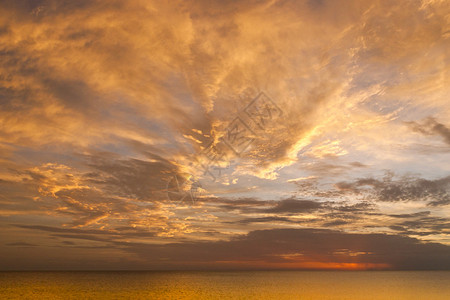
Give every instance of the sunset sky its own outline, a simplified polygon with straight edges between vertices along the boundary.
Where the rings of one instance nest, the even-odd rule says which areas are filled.
[[[450,269],[450,0],[406,0],[210,1],[4,0],[0,2],[0,269],[352,269]]]

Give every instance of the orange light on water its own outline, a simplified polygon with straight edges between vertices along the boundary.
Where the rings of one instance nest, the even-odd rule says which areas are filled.
[[[315,261],[307,262],[277,262],[277,263],[257,261],[218,261],[216,262],[219,266],[223,267],[228,266],[226,267],[236,268],[238,267],[243,269],[247,268],[254,269],[270,269],[303,270],[373,270],[387,270],[391,269],[391,265],[384,263],[364,263],[354,262],[350,263],[344,262],[319,262]]]

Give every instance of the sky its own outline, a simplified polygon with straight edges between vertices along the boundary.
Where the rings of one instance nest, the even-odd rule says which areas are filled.
[[[450,269],[450,2],[445,0],[407,0],[209,1],[4,0],[0,2],[0,270],[49,270],[294,269],[393,270]]]

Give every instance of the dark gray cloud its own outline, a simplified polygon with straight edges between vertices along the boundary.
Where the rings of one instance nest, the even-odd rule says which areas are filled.
[[[322,207],[322,203],[316,201],[308,200],[285,199],[285,200],[278,201],[274,207],[264,210],[264,212],[269,213],[302,213],[309,212],[320,209]]]
[[[94,251],[98,248],[108,246],[111,252],[126,253],[139,256],[139,263],[125,259],[116,261],[98,256],[93,256],[98,260],[96,265],[105,265],[106,261],[110,263],[108,269],[134,268],[141,269],[248,269],[256,268],[263,269],[279,268],[283,264],[293,264],[301,269],[304,262],[306,267],[313,268],[315,263],[320,269],[335,264],[360,264],[364,268],[385,268],[399,270],[450,270],[450,247],[442,244],[425,242],[399,235],[346,233],[339,231],[323,229],[272,229],[252,231],[245,235],[235,237],[229,240],[215,241],[191,241],[163,244],[151,244],[113,240],[101,236],[81,234],[65,234],[59,233],[54,237],[86,240],[94,242],[101,242],[107,245],[77,245],[88,251]],[[74,245],[66,243],[54,248],[33,247],[34,257],[50,256],[61,257],[61,251],[70,252]],[[36,261],[26,266],[30,268],[47,269],[73,267],[73,259],[69,259],[67,264],[61,260],[54,259],[43,265]],[[23,267],[20,256],[32,254],[25,252],[19,252],[15,254],[11,253],[7,261],[1,258],[3,268],[11,269]],[[80,261],[77,269],[89,269],[93,258]]]
[[[394,217],[395,221],[400,220],[402,221],[397,223],[397,222],[393,225],[389,226],[389,228],[404,235],[413,236],[445,235],[450,234],[450,219],[433,215],[428,211],[424,211],[422,212],[413,213],[409,214],[393,215],[387,215],[390,217]]]
[[[95,171],[88,175],[87,181],[103,186],[105,190],[115,194],[147,201],[162,200],[166,198],[167,183],[173,175],[183,176],[177,172],[177,167],[172,163],[157,155],[153,154],[151,162],[137,159],[120,159],[115,156],[98,154],[89,157],[88,165]]]
[[[371,211],[375,209],[373,203],[367,202],[361,202],[359,203],[353,204],[349,204],[343,203],[345,204],[339,204],[332,207],[333,210],[338,212],[351,213],[366,213]]]
[[[20,228],[43,231],[53,233],[58,233],[54,236],[67,237],[67,238],[90,239],[104,241],[112,241],[112,239],[120,238],[143,237],[156,237],[156,232],[142,230],[134,228],[122,228],[109,230],[93,229],[65,228],[48,226],[38,225],[13,225]]]
[[[415,220],[408,220],[398,224],[401,226],[408,229],[419,230],[429,230],[435,233],[448,234],[450,233],[450,219],[448,218],[430,216],[428,217],[423,217],[419,219]]]
[[[86,235],[78,234],[80,235],[61,234],[54,234],[51,236],[56,237],[83,240],[99,242],[108,243],[112,240],[105,237],[90,235]]]
[[[350,222],[343,220],[334,220],[336,221],[327,222],[323,224],[323,226],[328,227],[333,227],[343,225],[349,224]]]
[[[4,245],[8,246],[25,247],[34,247],[38,245],[30,243],[24,242],[14,242],[12,243],[8,243]]]
[[[326,161],[320,160],[310,164],[306,164],[302,166],[302,169],[309,171],[313,175],[320,176],[341,175],[348,172],[367,167],[368,166],[359,162],[351,162],[349,163],[340,161],[339,156],[329,156]]]
[[[238,221],[237,223],[243,224],[258,223],[271,223],[269,224],[278,223],[291,223],[296,224],[305,223],[306,221],[295,220],[285,217],[269,216],[271,217],[260,217],[248,218]],[[312,221],[307,221],[310,222]]]
[[[435,206],[448,205],[450,202],[450,176],[432,180],[414,177],[405,177],[395,180],[389,174],[381,180],[373,178],[364,178],[351,182],[339,182],[335,185],[341,193],[367,194],[372,195],[376,200],[389,202],[406,201],[429,201],[428,206]]]
[[[34,197],[38,194],[38,190],[39,186],[35,180],[31,180],[24,177],[22,180],[18,182],[6,180],[0,180],[0,210],[7,211],[32,211],[39,210],[44,204],[34,201]]]
[[[183,265],[188,267],[213,265],[216,269],[221,265],[213,262],[224,261],[231,262],[225,267],[238,268],[246,268],[246,263],[253,261],[262,261],[260,269],[273,263],[292,262],[287,256],[291,254],[298,254],[302,257],[299,261],[309,261],[349,263],[384,264],[389,264],[391,269],[450,269],[450,246],[434,243],[423,243],[416,239],[396,235],[374,234],[354,234],[322,229],[274,229],[254,231],[244,236],[227,241],[188,243],[178,243],[163,245],[152,245],[125,243],[120,243],[125,249],[157,264],[162,259],[178,266]],[[337,252],[344,251],[359,254],[354,256],[341,255]]]
[[[450,128],[444,124],[438,122],[435,118],[431,117],[428,118],[422,121],[422,123],[412,122],[405,122],[412,130],[421,133],[425,135],[437,135],[441,137],[444,141],[446,143],[450,145]]]
[[[262,224],[270,226],[277,224],[303,224],[309,226],[321,226],[330,227],[344,225],[352,225],[359,221],[366,220],[375,216],[384,216],[384,214],[378,212],[376,205],[369,201],[365,201],[357,203],[350,203],[346,201],[319,201],[311,200],[287,199],[275,201],[248,199],[235,200],[242,205],[221,205],[222,198],[215,199],[220,210],[224,209],[231,213],[237,213],[240,215],[232,215],[228,217],[232,220],[226,220],[221,223],[228,224]],[[309,217],[304,220],[295,217],[303,214],[313,214],[314,218]],[[223,202],[232,203],[233,200],[223,198]],[[240,218],[244,215],[247,218]]]
[[[402,218],[413,218],[426,216],[430,215],[430,211],[423,211],[421,212],[414,213],[408,214],[392,214],[388,215],[391,217],[404,219]]]
[[[220,209],[232,212],[233,210],[241,213],[264,214],[287,215],[292,215],[304,213],[309,213],[314,211],[318,211],[328,205],[328,203],[311,200],[297,199],[293,198],[278,200],[263,200],[255,198],[241,198],[237,199],[219,198],[205,198],[200,200],[209,205],[217,205]]]

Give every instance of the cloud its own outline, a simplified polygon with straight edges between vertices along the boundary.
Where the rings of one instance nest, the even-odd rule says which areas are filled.
[[[67,264],[75,268],[80,261],[103,267],[123,259],[136,268],[136,257],[148,259],[151,266],[174,265],[198,250],[206,259],[195,257],[199,263],[223,265],[235,260],[274,265],[303,255],[323,266],[328,263],[359,264],[355,257],[374,267],[386,264],[402,269],[408,263],[372,241],[418,250],[413,266],[434,268],[436,260],[424,258],[424,252],[437,253],[445,246],[423,244],[403,236],[359,235],[355,232],[394,232],[404,235],[419,235],[446,243],[449,196],[448,158],[449,128],[445,121],[449,114],[449,5],[444,1],[280,1],[110,1],[5,0],[0,3],[0,224],[4,227],[10,246],[0,250],[12,256],[16,241],[27,240],[31,231],[43,265],[54,260],[64,262],[68,255],[84,254]],[[225,161],[230,165],[219,178],[207,181],[208,173],[198,165],[212,162],[203,158],[209,144],[217,145],[230,135],[230,123],[238,117],[249,129],[241,139],[253,141],[239,154],[224,144]],[[167,191],[172,180],[192,178],[203,184],[196,203],[170,201]],[[264,124],[250,112],[257,94],[271,99],[259,108],[275,105]],[[88,255],[111,254],[112,260],[99,265]],[[380,177],[386,168],[400,174],[423,174],[404,177]],[[341,236],[340,250],[324,242]],[[340,259],[329,253],[367,253]],[[378,260],[359,244],[367,243],[382,259]],[[318,230],[335,226],[349,233]],[[68,238],[78,240],[76,245],[59,243]],[[62,244],[69,253],[51,252]],[[145,250],[162,259],[156,262]],[[299,267],[307,267],[307,261],[299,261]],[[104,251],[104,245],[111,245],[111,252]],[[316,228],[302,231],[297,226]],[[306,246],[304,254],[294,252]],[[277,241],[288,244],[284,250]],[[183,192],[191,191],[188,183]],[[239,233],[241,238],[229,239]]]
[[[157,233],[148,231],[145,232],[137,230],[134,228],[130,228],[126,230],[122,229],[123,230],[113,229],[109,230],[91,229],[67,228],[54,227],[50,226],[38,225],[14,225],[17,227],[26,229],[39,230],[54,233],[59,233],[63,235],[56,235],[61,236],[72,238],[77,238],[82,239],[88,237],[91,239],[93,239],[95,235],[108,236],[108,238],[104,238],[100,237],[94,239],[101,241],[112,241],[111,238],[134,237],[154,237]]]
[[[335,175],[339,175],[351,172],[360,169],[358,168],[363,168],[367,167],[367,166],[359,162],[344,163],[339,161],[337,157],[331,156],[326,161],[320,160],[313,163],[303,165],[302,168],[310,172],[316,176],[328,176],[332,174]],[[315,150],[310,150],[313,152]]]
[[[57,234],[58,237],[106,243],[111,249],[126,259],[121,261],[99,256],[94,254],[98,246],[79,247],[69,244],[62,247],[46,249],[38,247],[33,248],[36,257],[42,257],[44,261],[52,252],[54,257],[60,257],[60,251],[70,252],[73,247],[87,251],[99,261],[93,265],[90,259],[80,263],[79,268],[89,269],[98,265],[105,265],[106,261],[110,263],[109,269],[135,268],[140,269],[278,269],[282,268],[295,269],[382,269],[405,270],[444,270],[450,267],[449,255],[450,251],[449,246],[436,243],[422,242],[416,239],[398,235],[345,233],[340,231],[321,229],[273,229],[253,231],[241,236],[236,236],[229,240],[211,241],[188,241],[164,244],[153,244],[113,240],[100,237],[80,235]],[[64,268],[61,260],[53,260],[45,266],[37,262],[26,265],[30,269],[41,269]],[[10,269],[21,267],[20,259],[10,260],[3,266]],[[27,253],[19,252],[10,256],[18,258]],[[68,259],[66,266],[73,265],[73,259]],[[132,258],[136,254],[138,258]]]
[[[336,220],[334,221],[328,222],[323,224],[323,226],[328,227],[333,227],[343,225],[349,224],[349,222],[348,221],[340,220]]]
[[[266,213],[302,213],[314,211],[319,209],[323,206],[319,202],[308,200],[285,199],[285,200],[278,201],[274,207],[265,210]]]
[[[151,155],[151,161],[146,160],[132,159],[124,160],[117,157],[106,155],[98,154],[87,157],[89,166],[93,171],[86,180],[102,186],[107,190],[116,194],[144,201],[153,201],[167,196],[163,193],[167,189],[167,184],[171,176],[179,175],[177,166],[165,159],[156,155]],[[149,152],[146,156],[150,156]]]
[[[430,215],[430,211],[421,211],[423,212],[419,212],[410,214],[392,214],[389,216],[396,218],[402,218],[400,219],[407,218],[414,218],[419,217],[426,216]]]
[[[37,246],[37,245],[25,242],[15,242],[11,243],[4,244],[7,246],[11,246],[26,247],[33,247]]]
[[[221,209],[233,211],[233,210],[237,210],[243,213],[249,213],[272,214],[280,215],[285,214],[309,213],[320,209],[324,207],[324,203],[311,200],[302,200],[293,198],[277,200],[265,200],[253,198],[229,199],[225,198],[219,198],[215,199],[202,199],[205,203],[212,204],[217,204]]]
[[[435,118],[429,117],[422,122],[422,124],[420,124],[416,122],[406,122],[406,123],[413,131],[421,133],[425,135],[437,135],[441,137],[444,141],[446,143],[450,145],[450,128],[445,125],[441,123],[437,122]]]
[[[448,246],[432,243],[422,243],[415,239],[400,236],[379,234],[352,234],[329,230],[301,229],[275,229],[271,230],[252,231],[247,235],[228,241],[208,243],[178,243],[158,246],[138,244],[123,244],[127,250],[136,253],[146,259],[150,259],[157,264],[157,260],[163,258],[177,265],[183,265],[189,268],[193,266],[207,266],[231,268],[251,268],[255,266],[251,262],[260,262],[257,268],[276,268],[285,265],[293,268],[317,264],[326,268],[327,264],[332,268],[334,263],[348,264],[352,263],[370,266],[382,266],[392,269],[448,269],[450,265],[449,256],[450,250]],[[361,253],[354,256],[336,254],[343,249],[351,253]],[[299,255],[297,259],[291,260],[288,255],[296,253]],[[221,262],[229,262],[222,265]]]
[[[450,196],[448,192],[450,187],[450,177],[446,177],[432,180],[414,177],[405,177],[394,181],[391,176],[387,176],[382,180],[371,178],[365,178],[359,179],[353,182],[339,182],[335,185],[342,193],[349,193],[362,194],[367,193],[373,196],[375,200],[391,202],[404,201],[428,201],[428,206],[438,206],[450,204]]]
[[[293,220],[289,218],[285,217],[279,217],[274,216],[270,217],[258,217],[242,219],[237,222],[242,224],[259,223],[267,223],[271,224],[278,223],[291,223],[298,224],[303,222],[298,220]]]
[[[46,164],[30,168],[21,168],[16,165],[16,169],[11,169],[4,175],[9,176],[9,180],[0,181],[3,190],[0,206],[2,216],[29,215],[32,219],[41,216],[50,216],[59,222],[72,227],[91,227],[111,229],[116,227],[133,226],[132,231],[138,231],[144,227],[160,234],[179,232],[185,230],[188,222],[179,221],[177,216],[172,217],[169,208],[175,206],[167,200],[167,179],[177,174],[177,167],[160,157],[153,155],[151,160],[140,160],[136,159],[124,160],[110,153],[102,153],[95,155],[82,155],[77,168],[59,164]],[[144,220],[141,215],[147,215]]]
[[[426,234],[446,234],[450,233],[450,219],[448,218],[437,217],[431,216],[423,217],[416,220],[407,220],[403,222],[399,223],[395,226],[401,226],[399,227],[406,231],[415,231],[419,233]]]

